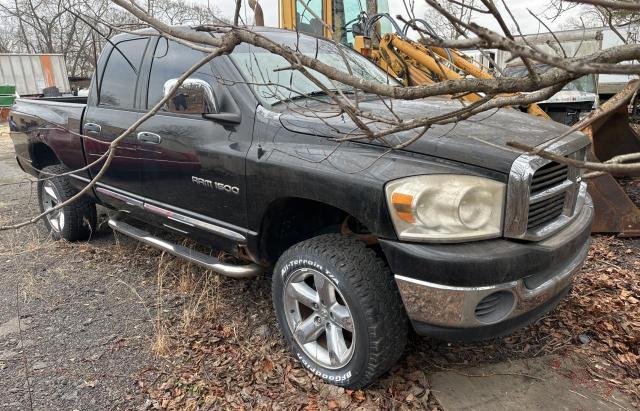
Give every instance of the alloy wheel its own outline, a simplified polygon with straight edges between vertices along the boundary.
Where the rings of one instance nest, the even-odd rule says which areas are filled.
[[[61,203],[60,197],[55,187],[51,181],[48,180],[43,183],[42,194],[42,207],[45,212],[48,211]],[[58,233],[63,230],[65,221],[63,210],[61,209],[45,215],[53,231]]]
[[[294,272],[287,280],[284,289],[284,299],[286,319],[294,338],[307,356],[320,365],[330,369],[337,369],[346,365],[350,360],[355,350],[355,336],[352,314],[344,298],[331,279],[319,271],[309,268],[303,268]]]

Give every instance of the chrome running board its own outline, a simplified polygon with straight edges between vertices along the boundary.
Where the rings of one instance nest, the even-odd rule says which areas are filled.
[[[172,243],[152,235],[148,232],[121,221],[114,218],[110,218],[108,223],[111,228],[116,231],[171,254],[177,256],[226,276],[238,279],[249,278],[255,277],[262,272],[262,268],[256,264],[252,263],[245,265],[234,265],[222,263],[219,259],[178,244]]]

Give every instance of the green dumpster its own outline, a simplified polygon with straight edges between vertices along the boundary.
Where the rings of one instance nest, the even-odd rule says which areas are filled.
[[[0,107],[11,107],[15,99],[15,91],[16,87],[11,85],[0,85]]]
[[[14,95],[16,90],[16,87],[11,85],[0,85],[0,95]]]

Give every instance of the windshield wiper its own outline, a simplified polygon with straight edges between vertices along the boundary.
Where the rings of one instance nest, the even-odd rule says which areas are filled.
[[[321,90],[315,90],[317,91],[313,91],[302,94],[298,94],[293,96],[291,96],[285,99],[281,99],[272,104],[274,104],[285,103],[291,101],[297,100],[304,99],[317,96],[322,96],[326,95],[326,92]],[[335,90],[329,90],[335,92],[337,91]]]
[[[328,94],[322,90],[317,90],[302,94],[298,94],[285,99],[281,99],[271,104],[277,104],[284,103],[296,100],[311,98],[317,96],[325,96]],[[344,94],[354,94],[357,92],[352,88],[340,90],[334,89],[328,90],[338,95],[341,93]],[[363,95],[367,93],[362,92]]]

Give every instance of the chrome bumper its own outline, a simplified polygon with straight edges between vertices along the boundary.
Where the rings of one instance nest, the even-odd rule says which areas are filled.
[[[396,274],[395,278],[407,313],[411,320],[442,327],[453,328],[466,328],[479,327],[498,323],[524,314],[542,305],[567,288],[572,282],[573,277],[580,269],[588,253],[589,243],[587,242],[557,274],[547,278],[533,288],[527,288],[527,282],[533,283],[526,278],[502,284],[479,287],[462,287],[450,286],[423,281]],[[588,204],[576,221],[560,233],[538,244],[553,248],[572,235],[574,231],[583,228],[585,224],[590,224],[593,217],[593,210]]]

